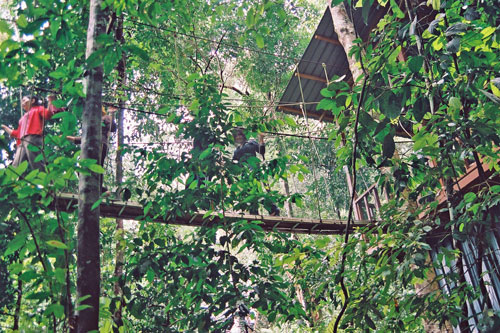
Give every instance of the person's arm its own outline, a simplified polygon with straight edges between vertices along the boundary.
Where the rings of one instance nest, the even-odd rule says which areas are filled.
[[[265,160],[265,148],[264,135],[263,133],[259,133],[258,135],[258,139],[259,145],[258,149],[259,155],[260,153]]]
[[[108,108],[108,112],[111,120],[110,131],[111,132],[116,132],[117,128],[117,126],[115,120],[114,114],[118,111],[118,108],[114,107],[115,106],[111,106],[109,107]],[[123,110],[122,111],[123,113]]]
[[[15,130],[13,130],[7,126],[3,124],[1,126],[4,131],[10,136],[12,136],[12,132]]]
[[[50,95],[48,98],[48,109],[43,108],[43,110],[41,113],[42,117],[47,120],[51,118],[55,113],[58,113],[64,111],[65,109],[64,107],[60,108],[56,108],[52,103],[56,98],[54,95]]]
[[[71,141],[75,144],[81,144],[81,137],[71,136],[66,136],[66,138],[70,141]]]

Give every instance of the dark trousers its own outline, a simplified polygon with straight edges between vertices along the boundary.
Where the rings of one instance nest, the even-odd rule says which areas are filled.
[[[37,169],[43,172],[45,165],[43,157],[41,160],[35,162],[36,158],[42,153],[43,145],[43,137],[40,135],[27,135],[21,139],[21,144],[17,148],[15,153],[14,160],[12,165],[16,167],[20,165],[23,161],[27,161],[32,169]],[[28,149],[29,144],[33,146],[38,147],[37,151],[32,151]]]
[[[104,144],[103,142],[101,152],[101,157],[99,163],[99,165],[103,167],[104,169],[104,164],[108,151],[108,146],[105,142]],[[100,185],[101,193],[103,192],[103,182],[104,174],[99,174]]]

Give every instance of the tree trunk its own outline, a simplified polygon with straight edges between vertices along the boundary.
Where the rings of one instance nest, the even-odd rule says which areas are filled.
[[[356,38],[355,28],[354,25],[348,16],[345,7],[343,3],[338,5],[330,8],[334,29],[338,37],[340,43],[344,49],[346,54],[349,66],[353,79],[354,84],[356,84],[357,80],[363,73],[361,68],[357,65],[357,61],[354,55],[349,56],[349,52],[354,45],[354,41]]]
[[[122,219],[116,219],[116,263],[114,275],[117,280],[115,283],[114,288],[115,295],[120,298],[120,304],[113,315],[113,319],[116,325],[117,331],[123,325],[122,314],[123,303],[124,301],[123,295],[119,280],[123,274],[124,255],[123,236],[124,232]],[[124,102],[124,98],[120,95],[117,125],[118,123],[117,136],[116,165],[116,184],[118,187],[118,193],[121,193],[121,187],[123,180],[123,167],[121,150],[124,143],[124,116],[123,112]],[[123,55],[117,66],[119,81],[118,88],[124,87],[126,80],[126,60],[125,55]],[[115,38],[119,43],[123,44],[124,40],[123,35],[123,15],[119,19],[116,31]]]
[[[18,292],[16,304],[16,307],[14,316],[14,320],[13,331],[15,331],[19,330],[19,325],[20,313],[22,298],[22,280],[20,279],[18,279],[18,288],[17,292]]]
[[[77,319],[77,332],[86,332],[98,329],[99,315],[100,279],[100,259],[99,224],[100,208],[91,209],[93,205],[100,197],[100,190],[99,174],[92,172],[88,174],[81,174],[79,182],[78,221],[77,266],[77,298],[89,297],[79,304],[91,306],[79,312]],[[101,110],[102,106],[101,102],[103,74],[103,67],[100,65],[88,71],[85,88],[86,98],[82,116],[82,128],[81,159],[89,159],[100,160],[101,140],[101,123],[102,119]],[[86,59],[99,48],[95,38],[105,32],[105,17],[101,8],[102,0],[91,0],[90,7],[90,15],[87,33],[87,40]]]
[[[351,72],[354,84],[356,84],[357,80],[363,73],[361,69],[357,64],[357,61],[354,55],[349,56],[349,52],[354,45],[354,41],[356,37],[355,29],[354,25],[348,16],[344,4],[342,3],[333,7],[330,6],[330,11],[333,23],[334,30],[337,35],[339,41],[345,52],[347,58],[350,71]],[[357,190],[352,187],[352,176],[347,165],[343,168],[346,178],[350,195]],[[360,220],[361,217],[357,208],[355,207],[354,211],[355,219]],[[346,145],[345,134],[343,134],[343,145]]]

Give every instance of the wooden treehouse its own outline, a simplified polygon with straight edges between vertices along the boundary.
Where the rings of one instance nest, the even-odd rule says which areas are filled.
[[[323,98],[320,91],[327,86],[328,78],[344,76],[346,82],[352,85],[353,81],[347,58],[347,54],[341,44],[335,30],[329,6],[325,12],[284,93],[276,110],[290,114],[332,123],[334,118],[331,112],[319,110],[316,107]],[[500,228],[497,222],[486,237],[488,253],[482,258],[478,258],[478,239],[472,235],[460,242],[454,241],[451,233],[439,241],[429,237],[428,242],[432,246],[429,256],[438,267],[435,272],[439,282],[435,289],[439,288],[444,293],[449,292],[451,287],[447,281],[447,276],[455,269],[444,262],[439,262],[440,254],[443,248],[460,250],[462,256],[452,264],[459,267],[463,273],[462,277],[468,284],[481,290],[480,299],[468,300],[463,309],[465,316],[470,319],[452,328],[453,332],[469,332],[471,327],[478,327],[481,319],[481,314],[485,308],[500,312],[500,275],[497,270],[500,265]],[[449,221],[450,217],[447,212],[448,197],[445,188],[452,187],[452,191],[462,196],[470,192],[478,193],[481,189],[500,183],[500,175],[494,172],[491,164],[480,156],[471,161],[466,160],[463,172],[453,179],[450,185],[439,179],[442,188],[436,196],[438,204],[434,210],[423,213],[420,217],[427,219],[439,218],[443,221]],[[387,194],[374,183],[359,194],[353,186],[349,169],[345,167],[346,180],[351,196],[354,191],[354,212],[355,220],[375,220],[381,206],[381,196],[387,200]],[[351,18],[360,37],[366,42],[370,31],[385,13],[384,9],[375,5],[371,9],[366,25],[361,18],[361,9],[355,9]],[[395,128],[396,134],[410,140],[413,133],[406,128]],[[406,61],[405,51],[401,51],[397,59],[402,62]],[[429,161],[429,168],[437,167],[436,161]],[[499,221],[500,208],[493,215],[497,214],[496,221]]]

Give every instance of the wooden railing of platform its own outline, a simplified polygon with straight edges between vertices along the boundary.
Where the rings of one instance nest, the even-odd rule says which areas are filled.
[[[104,217],[127,219],[197,227],[202,226],[210,226],[220,222],[222,218],[230,222],[239,220],[256,221],[260,222],[260,226],[266,231],[277,231],[291,233],[314,234],[322,234],[326,235],[337,234],[342,234],[345,230],[347,221],[334,219],[324,219],[320,220],[316,219],[253,215],[238,213],[225,213],[223,216],[215,212],[206,216],[205,212],[201,211],[195,214],[187,214],[183,216],[177,216],[168,213],[166,217],[155,216],[150,214],[144,217],[144,207],[140,204],[136,202],[126,202],[108,199],[104,199],[100,205],[100,214]],[[62,193],[56,196],[56,201],[52,207],[62,211],[70,212],[77,209],[78,199],[78,195],[70,193]],[[374,222],[364,221],[356,221],[350,225],[352,229],[365,226]]]

